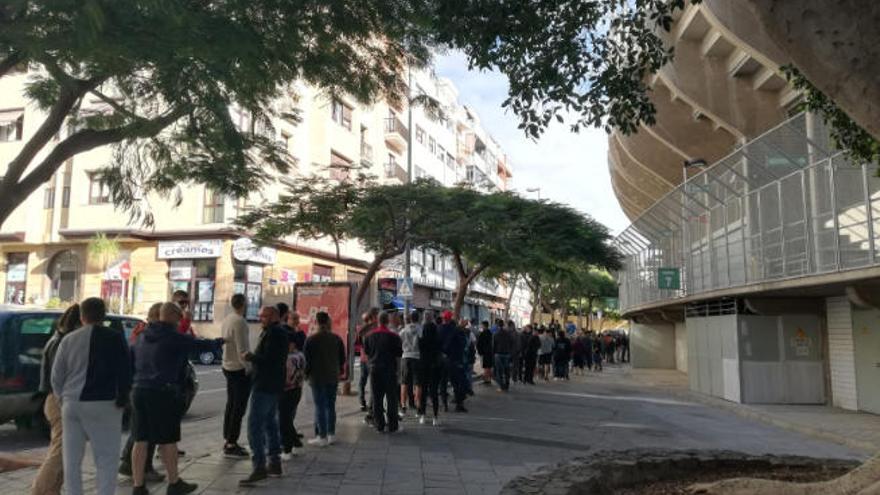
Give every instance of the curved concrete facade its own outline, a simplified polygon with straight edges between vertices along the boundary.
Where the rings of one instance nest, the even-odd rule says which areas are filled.
[[[737,2],[710,0],[698,5],[692,5],[680,12],[670,32],[661,35],[675,50],[675,59],[650,80],[651,98],[657,110],[656,124],[649,128],[642,126],[637,133],[628,136],[614,131],[609,138],[609,163],[614,190],[625,213],[633,220],[682,180],[682,165],[685,160],[703,159],[709,164],[730,153],[737,144],[755,137],[783,121],[798,96],[786,82],[779,68],[786,63],[781,51],[769,39],[754,28],[754,22],[748,9]]]

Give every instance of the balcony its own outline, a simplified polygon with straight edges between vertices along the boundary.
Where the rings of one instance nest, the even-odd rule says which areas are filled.
[[[385,140],[391,147],[399,151],[404,150],[408,142],[408,132],[407,128],[398,117],[390,117],[385,119]]]
[[[371,145],[366,142],[362,141],[360,145],[360,151],[361,163],[368,166],[372,166],[373,162],[373,149]]]
[[[385,169],[385,179],[397,179],[402,184],[408,183],[408,173],[400,164],[395,161],[386,162],[384,167]]]

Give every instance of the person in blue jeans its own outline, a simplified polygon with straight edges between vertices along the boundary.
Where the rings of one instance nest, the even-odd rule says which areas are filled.
[[[315,410],[315,438],[309,440],[307,444],[323,447],[335,443],[336,412],[335,408],[337,389],[339,378],[343,373],[346,360],[345,348],[341,338],[332,332],[330,316],[325,312],[317,312],[316,317],[317,331],[306,339],[304,350],[306,361],[306,376],[311,386]]]
[[[286,374],[286,366],[288,343],[287,333],[281,325],[278,310],[275,306],[266,306],[260,309],[259,318],[263,329],[254,353],[246,352],[241,357],[253,365],[253,384],[248,421],[248,438],[252,452],[253,472],[249,477],[240,481],[241,486],[252,486],[264,480],[269,476],[280,477],[282,473],[280,456],[281,452],[280,430],[278,420],[278,398],[284,389]],[[267,449],[269,462],[267,468]]]
[[[499,330],[493,335],[493,350],[495,362],[493,370],[495,374],[495,378],[501,391],[508,391],[510,383],[510,374],[511,358],[517,349],[518,338],[514,331],[509,327],[504,327],[502,323]]]

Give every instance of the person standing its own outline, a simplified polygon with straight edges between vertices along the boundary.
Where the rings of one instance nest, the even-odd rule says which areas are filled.
[[[596,334],[592,341],[593,343],[592,347],[593,351],[593,371],[603,371],[603,361],[604,345],[603,340],[601,335]]]
[[[38,394],[44,398],[44,415],[50,427],[50,441],[46,456],[32,484],[32,495],[59,495],[63,482],[62,421],[58,397],[52,392],[51,381],[51,372],[58,347],[62,339],[81,326],[79,304],[72,304],[62,315],[55,326],[55,332],[45,345],[42,356],[40,382]]]
[[[289,461],[303,446],[294,423],[298,406],[301,399],[305,370],[305,357],[298,346],[296,333],[288,332],[288,352],[285,370],[285,384],[284,391],[279,399],[278,407],[282,448],[282,460]]]
[[[383,311],[379,316],[379,326],[367,336],[364,342],[364,349],[367,355],[370,369],[370,381],[374,423],[378,432],[384,432],[387,424],[388,432],[393,433],[399,429],[397,396],[398,390],[397,378],[398,370],[398,360],[403,354],[401,338],[388,328],[390,317],[389,313]],[[386,420],[384,404],[387,400],[388,407]]]
[[[535,384],[534,377],[538,359],[538,353],[541,346],[541,342],[537,334],[534,333],[531,325],[526,325],[524,334],[525,333],[527,337],[524,353],[524,379],[525,383],[533,385]]]
[[[565,330],[559,330],[554,345],[553,357],[554,365],[554,378],[558,380],[569,380],[569,363],[571,359],[572,346]]]
[[[339,377],[343,374],[345,365],[345,351],[342,339],[332,332],[330,316],[325,312],[318,312],[315,316],[317,330],[306,339],[304,350],[306,365],[306,375],[311,387],[315,411],[315,438],[309,440],[308,444],[323,447],[335,443],[335,435],[336,417],[335,404]]]
[[[131,385],[131,366],[128,347],[123,333],[100,325],[106,315],[106,305],[101,298],[86,298],[80,305],[80,319],[82,327],[72,332],[58,344],[51,371],[51,389],[60,402],[62,423],[63,485],[67,495],[83,495],[81,468],[86,442],[90,443],[96,468],[96,494],[111,495],[115,493],[121,435],[122,412],[128,402]]]
[[[583,331],[580,335],[576,336],[571,345],[572,353],[572,361],[574,369],[574,373],[577,375],[583,375],[586,361],[587,348],[584,340]]]
[[[540,348],[538,352],[538,362],[540,369],[540,377],[546,381],[550,381],[550,370],[552,359],[552,355],[555,342],[554,339],[546,329],[542,325],[537,332],[539,332]]]
[[[234,294],[230,301],[233,311],[224,318],[221,327],[221,335],[224,339],[222,363],[221,368],[226,381],[227,398],[223,421],[223,434],[225,442],[223,449],[223,455],[228,458],[247,459],[250,455],[247,450],[238,444],[243,417],[246,411],[251,389],[251,381],[248,375],[247,364],[242,356],[250,351],[249,334],[249,328],[244,316],[246,312],[246,298],[244,294]]]
[[[522,369],[521,362],[522,350],[520,334],[517,330],[516,326],[513,320],[507,320],[507,328],[513,336],[513,349],[511,356],[510,379],[514,382],[522,382]]]
[[[468,337],[465,330],[461,330],[454,320],[452,312],[447,310],[442,315],[443,323],[440,328],[440,336],[442,344],[442,350],[446,358],[446,371],[453,388],[455,407],[455,412],[468,412],[464,405],[466,397],[465,372],[465,352],[468,341]],[[443,385],[441,380],[441,390]]]
[[[419,346],[422,335],[422,327],[420,323],[420,314],[414,311],[408,318],[407,324],[400,333],[402,344],[401,378],[400,397],[401,410],[405,412],[407,405],[418,414],[418,406],[421,402],[422,388],[423,384],[422,367],[420,360]]]
[[[362,412],[367,412],[369,418],[370,414],[366,399],[366,387],[369,377],[369,367],[367,363],[367,357],[363,349],[363,343],[366,336],[376,328],[379,311],[377,308],[372,308],[361,316],[363,324],[358,332],[355,343],[355,352],[359,354],[360,369],[359,388],[359,397]]]
[[[284,390],[288,349],[288,334],[281,328],[277,308],[273,306],[265,306],[260,309],[259,318],[262,329],[257,346],[253,352],[242,352],[242,358],[253,365],[253,388],[250,401],[250,411],[248,419],[248,438],[252,453],[253,470],[250,476],[240,481],[240,486],[251,486],[264,480],[269,476],[278,477],[282,476],[280,432],[278,421],[278,398]]]
[[[133,495],[145,495],[149,493],[144,484],[147,461],[148,443],[156,444],[167,473],[169,494],[184,494],[197,490],[197,485],[183,481],[178,475],[178,453],[177,444],[180,440],[180,424],[182,413],[181,400],[182,376],[190,352],[210,349],[222,343],[222,339],[210,340],[195,339],[192,335],[179,333],[179,325],[184,311],[174,302],[165,302],[160,308],[158,321],[149,323],[132,350],[134,378],[131,436],[135,437],[131,457]]]
[[[484,320],[481,324],[481,330],[477,339],[477,351],[481,358],[483,374],[483,383],[490,386],[492,379],[492,369],[494,365],[494,357],[492,345],[493,335],[489,328],[489,322]]]
[[[183,290],[175,290],[172,295],[172,301],[176,304],[184,311],[178,327],[178,331],[183,334],[195,337],[195,333],[192,324],[192,316],[190,310],[190,301],[188,293]]]
[[[299,313],[295,311],[287,312],[286,324],[282,326],[287,332],[289,338],[293,340],[298,349],[301,353],[304,348],[306,337],[306,332],[301,327],[301,322]]]
[[[440,422],[439,417],[439,388],[443,371],[443,361],[441,349],[441,341],[433,312],[428,310],[425,315],[421,338],[419,342],[420,363],[422,367],[423,389],[419,406],[420,425],[425,423],[428,396],[431,398],[433,411],[432,426],[439,426]]]
[[[503,323],[493,337],[494,367],[495,380],[499,387],[500,391],[505,392],[509,390],[510,380],[510,375],[511,357],[514,352],[516,344],[516,336],[509,327],[505,327]]]

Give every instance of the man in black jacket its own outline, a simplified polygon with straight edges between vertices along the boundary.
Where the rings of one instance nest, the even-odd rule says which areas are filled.
[[[280,324],[278,309],[273,306],[265,306],[260,310],[259,317],[262,327],[258,343],[253,353],[244,353],[243,358],[253,364],[253,384],[248,421],[248,439],[252,450],[253,470],[250,476],[239,483],[243,486],[254,485],[270,476],[279,477],[282,473],[280,458],[281,451],[280,432],[277,414],[277,401],[284,388],[288,340],[287,333]],[[267,446],[269,462],[267,469]]]
[[[524,373],[524,382],[528,384],[534,385],[534,375],[537,364],[537,353],[541,346],[540,338],[535,334],[531,325],[526,325],[524,333],[528,335],[526,347],[523,349]]]
[[[388,328],[390,317],[389,313],[383,311],[379,316],[379,326],[364,339],[364,350],[368,359],[370,378],[373,415],[373,420],[379,432],[384,432],[386,425],[386,420],[383,400],[387,401],[388,406],[387,417],[387,425],[389,433],[399,430],[398,401],[399,386],[398,381],[398,362],[402,355],[402,342],[399,336]]]
[[[147,450],[148,443],[156,444],[168,476],[168,494],[185,494],[196,490],[197,485],[183,481],[178,475],[177,465],[178,457],[177,443],[180,439],[180,425],[182,410],[180,401],[183,371],[190,353],[212,349],[221,344],[223,339],[210,340],[198,339],[189,334],[182,334],[177,330],[184,311],[176,303],[166,302],[159,309],[159,320],[149,323],[132,350],[134,374],[133,409],[131,433],[135,441],[132,451],[131,461],[134,495],[145,495],[149,493],[144,484]]]
[[[424,324],[422,328],[422,336],[419,343],[420,362],[424,383],[419,406],[420,423],[424,423],[428,398],[431,398],[434,416],[432,422],[433,426],[439,426],[439,404],[440,384],[444,366],[439,332],[433,311],[427,311],[424,318]]]

